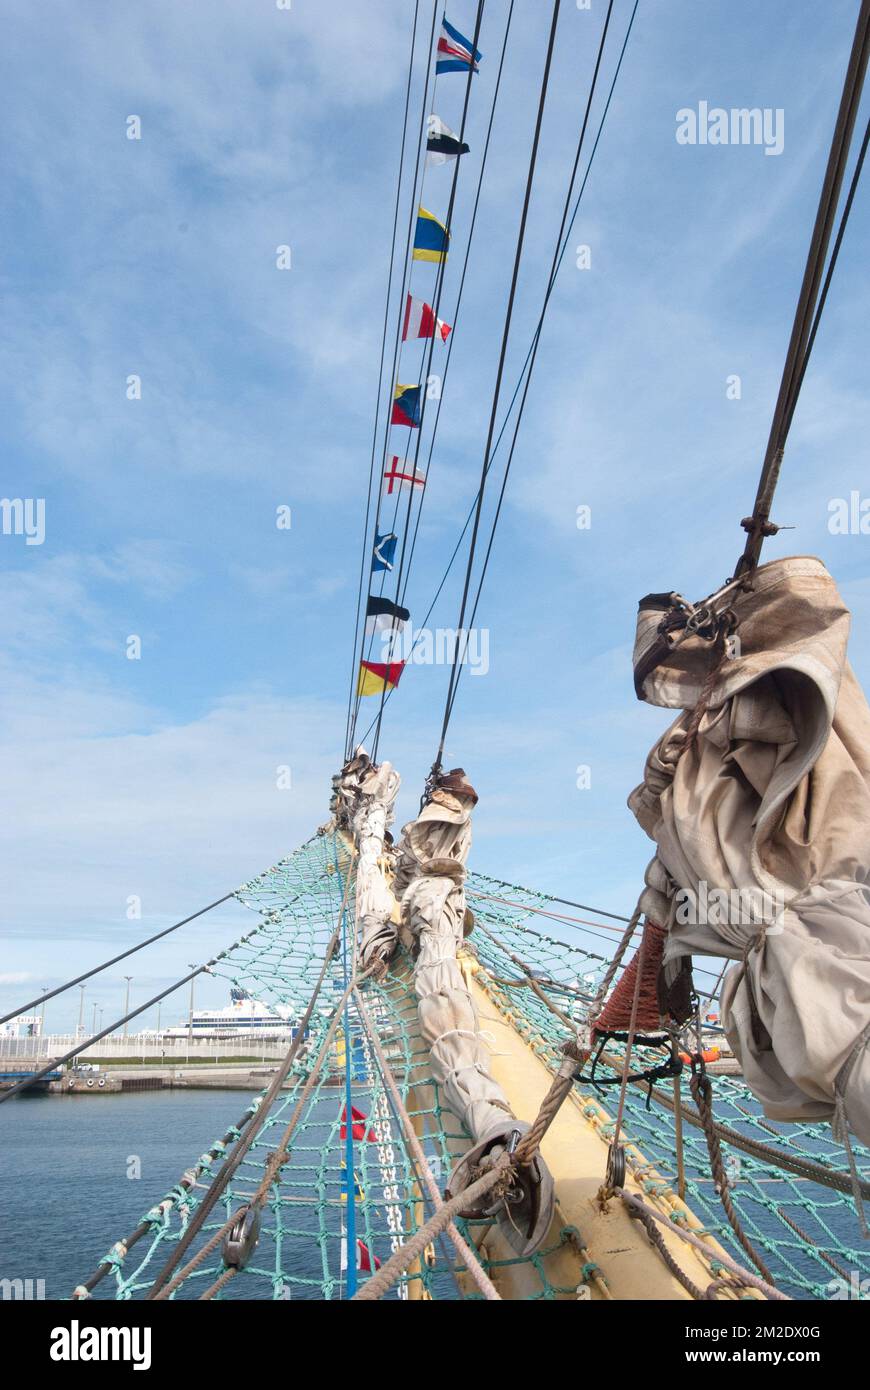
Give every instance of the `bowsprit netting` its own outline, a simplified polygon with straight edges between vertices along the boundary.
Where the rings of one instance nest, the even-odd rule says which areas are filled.
[[[345,965],[339,951],[329,963],[302,1047],[252,1143],[178,1267],[182,1269],[253,1195],[300,1099],[337,1011],[341,1014],[321,1070],[316,1073],[289,1143],[289,1156],[263,1205],[260,1237],[248,1263],[212,1294],[212,1287],[225,1273],[219,1241],[183,1278],[172,1298],[339,1299],[348,1293],[348,1263],[361,1261],[360,1280],[414,1234],[432,1213],[432,1203],[358,1009],[351,999],[344,1027]],[[870,1254],[862,1248],[842,1155],[826,1125],[773,1124],[763,1118],[747,1087],[733,1076],[715,1078],[715,1118],[736,1136],[723,1147],[735,1209],[782,1291],[797,1298],[860,1297],[861,1281],[870,1278]],[[478,926],[468,941],[474,975],[494,1009],[551,1070],[557,1069],[569,1022],[584,1020],[607,959],[526,924],[527,909],[555,904],[545,895],[471,874],[467,886]],[[331,833],[314,839],[237,892],[240,901],[260,915],[263,924],[213,969],[261,1001],[303,1015],[346,902],[352,919],[351,858],[342,840]],[[360,994],[436,1182],[442,1190],[453,1162],[469,1138],[444,1104],[419,1030],[409,954],[401,946],[384,981],[360,980]],[[188,1170],[176,1187],[146,1213],[136,1233],[114,1246],[82,1290],[124,1299],[143,1297],[175,1244],[182,1240],[209,1186],[265,1104],[262,1095]],[[623,1126],[629,1168],[648,1201],[679,1222],[681,1209],[673,1203],[677,1147],[669,1081],[648,1100],[645,1087],[628,1088]],[[746,1261],[717,1200],[704,1136],[686,1103],[683,1142],[687,1203],[708,1233],[738,1260]],[[400,1299],[478,1297],[454,1248],[441,1236],[399,1280],[388,1296]],[[495,1279],[507,1264],[527,1265],[528,1298],[577,1298],[576,1283],[565,1282],[564,1245],[583,1251],[582,1232],[564,1226],[557,1239],[524,1262],[481,1254],[481,1264]],[[576,1084],[572,1097],[602,1140],[602,1173],[615,1107],[615,1093]],[[346,1166],[345,1098],[348,1067],[354,1117],[352,1167]],[[823,1166],[843,1190],[814,1180],[800,1169],[804,1162]],[[347,1249],[348,1206],[353,1201],[356,1248]],[[471,1244],[481,1242],[480,1223],[459,1224]],[[602,1271],[582,1262],[580,1278],[601,1280]],[[862,1171],[868,1154],[855,1151]]]

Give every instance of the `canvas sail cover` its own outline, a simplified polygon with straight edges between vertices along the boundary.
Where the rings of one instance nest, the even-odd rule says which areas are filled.
[[[361,747],[333,780],[332,820],[353,835],[358,849],[354,895],[359,955],[363,967],[382,973],[396,946],[397,928],[392,919],[394,899],[383,871],[386,841],[401,780],[398,773],[388,761],[375,765]]]
[[[402,918],[417,950],[414,977],[421,1034],[429,1046],[433,1072],[441,1087],[443,1100],[468,1131],[472,1146],[454,1168],[448,1190],[455,1193],[468,1184],[472,1169],[502,1148],[510,1135],[526,1133],[529,1124],[515,1118],[504,1092],[492,1074],[489,1049],[481,1031],[478,1012],[457,956],[472,922],[465,898],[466,863],[472,838],[471,819],[477,796],[460,768],[439,776],[417,818],[403,828],[392,889],[401,902]],[[521,1255],[531,1254],[543,1243],[551,1224],[554,1207],[553,1181],[540,1153],[524,1174],[519,1204],[510,1211],[500,1203],[497,1217],[511,1246]]]
[[[648,755],[643,782],[631,795],[628,805],[657,846],[642,904],[648,915],[668,928],[665,963],[695,952],[734,959],[723,986],[722,1015],[727,1038],[766,1114],[775,1120],[831,1118],[843,1138],[846,1124],[866,1144],[870,1143],[870,776],[870,709],[847,661],[850,615],[824,565],[813,557],[793,557],[765,564],[754,574],[752,589],[730,600],[736,621],[734,654],[720,657],[710,642],[691,635],[644,677],[645,660],[661,629],[663,603],[641,601],[634,658],[642,698],[652,704],[683,710]],[[691,712],[704,693],[696,736],[691,737]]]
[[[431,1050],[433,1066],[450,1110],[464,1123],[475,1140],[503,1130],[512,1110],[489,1070],[489,1049],[481,1036],[477,1010],[456,958],[463,941],[466,911],[465,866],[471,843],[471,816],[477,797],[459,769],[441,780],[416,820],[403,827],[393,888],[401,903],[403,917],[419,946],[414,975],[421,1030]]]

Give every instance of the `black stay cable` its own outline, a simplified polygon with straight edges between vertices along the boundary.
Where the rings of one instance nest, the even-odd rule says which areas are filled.
[[[407,134],[414,59],[420,0],[415,0],[415,7],[406,86],[402,134],[394,209],[390,256],[377,384],[376,406],[372,438],[370,469],[363,535],[362,551],[354,627],[346,731],[346,757],[350,733],[358,632],[367,558],[371,566],[371,555],[367,555],[368,540],[378,429],[383,388],[383,373],[394,269],[398,220]]]
[[[744,550],[735,571],[735,577],[751,573],[757,566],[765,536],[776,533],[778,529],[770,520],[772,502],[780,471],[788,432],[806,366],[813,317],[861,96],[870,48],[870,0],[862,0],[848,64],[786,358],[752,514],[741,523],[748,534]]]
[[[469,630],[473,628],[500,518],[510,472],[542,334],[542,330],[563,250],[571,203],[571,197],[581,158],[592,104],[602,61],[613,5],[610,0],[602,32],[592,79],[582,121],[574,160],[568,184],[548,282],[527,368],[520,402],[514,422],[513,431],[496,506],[490,527],[489,538],[481,569],[469,622]],[[452,715],[463,667],[458,664],[445,720],[444,733]]]
[[[151,1007],[203,972],[207,972],[226,952],[222,952],[211,960],[199,966],[164,990],[154,996],[137,1008],[118,1019],[104,1029],[88,1038],[59,1057],[53,1059],[43,1068],[28,1076],[0,1094],[0,1105],[21,1091],[28,1088],[126,1023]],[[237,942],[228,947],[227,951],[234,949]]]
[[[94,1034],[61,1056],[53,1059],[47,1066],[28,1076],[4,1092],[0,1092],[0,1104],[33,1085],[58,1067],[85,1051],[94,1044],[134,1018],[137,1017],[184,985],[203,973],[211,973],[211,968],[226,957],[239,946],[244,944],[268,926],[267,921],[261,921],[260,925],[253,927],[251,931],[242,936],[204,963],[194,968],[186,975],[177,980],[167,988],[149,999],[144,1003],[115,1021],[99,1032]],[[191,920],[209,909],[205,908],[184,921]],[[288,902],[296,902],[301,894],[296,893]],[[175,929],[184,923],[179,923],[166,931]],[[166,935],[165,931],[157,935]],[[66,989],[69,985],[60,987]],[[227,898],[235,895],[228,894]],[[141,945],[149,944],[144,941]],[[118,960],[124,958],[119,955]],[[91,970],[90,974],[97,973]],[[87,978],[81,975],[80,979]],[[225,898],[217,901],[223,902]]]
[[[409,562],[409,572],[415,551],[423,505],[425,498],[444,397],[444,388],[448,373],[463,294],[467,276],[488,157],[514,9],[515,0],[510,0],[486,133],[481,159],[481,163],[470,221],[469,230],[454,312],[453,331],[448,344],[435,418],[427,454],[426,475],[417,512]],[[404,605],[407,590],[409,573],[406,574],[399,602]]]
[[[235,896],[233,890],[203,908],[122,952],[114,957],[98,965],[39,997],[32,1000],[0,1018],[2,1024],[35,1007],[79,984],[192,921]]]
[[[870,118],[868,121],[864,135],[826,273],[812,327],[796,384],[791,404],[785,420],[785,429],[786,435],[790,427],[825,305],[854,199],[860,179],[870,138]]]
[[[582,182],[576,196],[572,213],[558,259],[557,272],[563,260],[601,138],[629,41],[638,7],[639,0],[635,1],[623,40]],[[472,501],[464,523],[421,625],[425,629],[448,579],[474,515],[479,495],[479,489]],[[489,461],[491,467],[509,423],[513,408],[520,394],[526,372],[543,325],[543,315],[539,320]],[[374,726],[374,719],[359,740],[364,744]],[[385,703],[389,701],[394,692],[389,691]]]
[[[424,348],[421,361],[420,378],[421,386],[429,380],[437,334],[438,315],[440,310],[447,260],[446,253],[438,264],[432,304],[433,323],[431,336]],[[414,486],[410,485],[396,581],[396,597],[397,603],[401,591],[414,496]],[[445,222],[445,236],[449,247],[458,180],[462,157],[455,158]],[[426,411],[427,391],[421,401],[420,417],[411,463],[411,476],[416,478]],[[471,61],[467,77],[458,139],[461,146],[465,133],[475,64]],[[384,681],[380,695],[377,723],[371,759],[376,762],[384,703],[387,687]],[[478,0],[477,10],[471,47],[472,53],[477,51],[486,0]],[[393,616],[390,632],[395,635],[397,618]],[[404,303],[400,307],[400,316],[404,316]]]
[[[395,382],[400,348],[403,310],[410,272],[410,254],[414,231],[421,168],[420,153],[423,148],[430,87],[438,8],[438,0],[434,0],[429,40],[425,82],[422,98],[410,209],[405,244],[396,331],[394,341],[390,374],[391,390],[390,408],[386,411],[386,422],[383,428],[383,444],[380,471],[383,475],[390,431],[390,410],[392,402],[392,386]],[[358,631],[354,632],[353,666],[350,679],[349,704],[353,706],[356,683],[357,641]],[[382,476],[378,480],[374,520],[374,534],[377,534],[381,516]],[[350,757],[353,732],[359,706],[359,695],[350,720],[345,756]],[[368,542],[364,541],[362,561],[362,574],[364,583],[367,548]],[[360,653],[364,648],[364,632],[360,646]],[[356,629],[360,626],[358,611]],[[362,591],[358,599],[361,607]]]
[[[453,330],[449,339],[432,433],[429,445],[419,507],[417,511],[409,556],[401,591],[397,596],[398,603],[404,606],[412,563],[414,558],[423,505],[428,485],[435,442],[441,416],[445,386],[454,345],[480,202],[483,180],[485,173],[513,15],[515,0],[510,0],[486,133],[455,308],[453,314]],[[473,503],[464,527],[439,587],[421,626],[425,627],[448,576],[472,517]],[[365,744],[376,725],[380,726],[380,719],[384,708],[394,693],[392,689],[385,694],[380,708],[359,741]],[[348,742],[349,751],[356,741],[355,730],[360,701],[358,699]]]
[[[523,250],[524,240],[548,88],[561,0],[554,0],[547,50],[518,235],[489,423],[482,467],[480,485],[471,539],[457,632],[462,633],[492,446],[515,298]],[[461,651],[459,642],[454,654],[438,750],[433,765],[431,776],[440,770],[449,716],[452,692]]]

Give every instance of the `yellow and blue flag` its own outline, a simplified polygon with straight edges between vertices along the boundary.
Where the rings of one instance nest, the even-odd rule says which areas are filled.
[[[346,1164],[342,1160],[341,1167],[341,1187],[340,1198],[341,1202],[346,1203],[348,1199],[348,1185]],[[365,1201],[365,1194],[358,1176],[355,1172],[353,1176],[354,1190],[354,1201]]]
[[[447,259],[449,238],[449,231],[429,212],[419,205],[412,255],[413,259],[438,263]]]
[[[418,385],[411,385],[397,384],[394,389],[394,396],[390,420],[391,424],[402,425],[412,428],[419,428],[422,420],[422,387]]]

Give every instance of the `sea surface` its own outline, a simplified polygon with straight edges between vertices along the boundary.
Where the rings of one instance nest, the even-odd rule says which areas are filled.
[[[252,1091],[165,1090],[100,1096],[34,1095],[15,1098],[0,1108],[0,1280],[44,1281],[45,1300],[68,1299],[77,1285],[88,1280],[115,1242],[131,1234],[147,1211],[161,1200],[213,1142],[239,1121],[256,1094]],[[333,1091],[315,1101],[307,1117],[308,1134],[283,1177],[282,1192],[287,1205],[279,1266],[287,1281],[276,1276],[273,1237],[262,1238],[248,1270],[234,1282],[229,1298],[238,1299],[346,1297],[346,1283],[340,1267],[341,1235],[347,1209],[339,1199],[343,1150],[338,1127],[344,1092]],[[357,1228],[381,1261],[390,1255],[389,1230]],[[215,1275],[207,1273],[216,1256],[183,1286],[177,1297],[197,1298]],[[366,1173],[365,1193],[376,1201],[384,1195],[376,1167],[365,1169],[366,1154],[360,1154]],[[148,1247],[147,1235],[130,1253],[122,1269],[131,1278]],[[162,1266],[172,1247],[164,1244],[138,1279],[150,1281]],[[106,1300],[117,1296],[114,1275],[106,1274],[91,1296]],[[433,1289],[448,1296],[454,1291],[453,1279],[437,1270],[431,1277]],[[210,1221],[223,1220],[227,1208],[219,1206]],[[319,1183],[318,1202],[310,1200],[314,1183]]]
[[[44,1279],[46,1299],[67,1299],[76,1285],[89,1277],[114,1242],[131,1233],[147,1210],[170,1190],[207,1147],[241,1117],[255,1093],[243,1091],[195,1091],[167,1090],[107,1096],[24,1096],[0,1105],[0,1201],[5,1218],[0,1223],[0,1278]],[[112,1297],[114,1283],[107,1277],[93,1296]],[[138,1158],[141,1177],[128,1177]]]
[[[43,1281],[45,1299],[67,1299],[93,1272],[112,1245],[135,1229],[145,1212],[164,1197],[209,1146],[239,1120],[255,1095],[252,1091],[166,1090],[101,1096],[34,1095],[17,1098],[0,1107],[0,1279]],[[338,1199],[342,1152],[338,1137],[339,1095],[335,1093],[315,1101],[306,1159],[301,1149],[285,1175],[284,1196],[303,1199],[287,1208],[288,1229],[282,1243],[280,1268],[290,1281],[278,1290],[268,1267],[256,1274],[253,1267],[233,1283],[232,1299],[343,1297],[338,1255],[344,1209]],[[817,1221],[809,1210],[790,1209],[812,1233],[817,1245],[836,1254],[838,1263],[864,1280],[859,1297],[870,1297],[870,1271],[851,1203],[809,1184],[801,1190],[818,1202]],[[790,1234],[764,1207],[795,1199],[785,1184],[761,1184],[750,1210],[759,1227],[779,1243]],[[833,1272],[812,1258],[803,1242],[792,1236],[791,1248],[783,1250],[791,1266],[822,1287]],[[361,1231],[381,1258],[389,1256],[388,1230]],[[788,1270],[776,1266],[783,1290],[799,1298],[808,1297],[806,1287],[791,1281]],[[457,1297],[451,1278],[437,1270],[433,1277],[436,1296]],[[189,1280],[178,1296],[196,1298],[213,1276],[204,1270],[200,1282]],[[92,1295],[100,1299],[115,1297],[115,1278],[106,1276]],[[147,1236],[126,1261],[125,1272],[130,1276],[146,1248]],[[156,1275],[170,1249],[164,1245],[141,1278]],[[261,1238],[261,1264],[274,1266],[275,1249]],[[366,1177],[367,1197],[377,1200],[384,1192]],[[320,1215],[311,1201],[312,1183],[319,1182]],[[327,1155],[331,1175],[325,1188],[321,1156]],[[730,1244],[724,1221],[709,1223]],[[704,1197],[712,1197],[707,1180]]]

